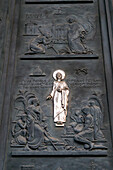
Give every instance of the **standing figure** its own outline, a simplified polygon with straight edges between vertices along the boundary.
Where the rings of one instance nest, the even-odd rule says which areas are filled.
[[[47,98],[47,100],[52,99],[53,97],[54,103],[54,121],[56,124],[56,126],[64,126],[65,121],[66,123],[67,109],[68,103],[69,89],[65,81],[62,80],[65,78],[65,72],[61,70],[56,70],[53,74],[53,78],[55,79],[52,92],[51,93]]]

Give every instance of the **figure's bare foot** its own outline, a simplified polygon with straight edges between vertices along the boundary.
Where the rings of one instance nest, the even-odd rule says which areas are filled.
[[[64,123],[60,121],[57,121],[56,126],[64,126]]]
[[[58,120],[57,124],[63,124],[63,122],[59,121]]]

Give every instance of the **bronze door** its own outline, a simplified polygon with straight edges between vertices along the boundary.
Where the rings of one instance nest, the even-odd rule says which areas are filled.
[[[4,150],[2,157],[6,155],[2,165],[3,169],[10,170],[41,170],[45,169],[52,170],[70,170],[81,169],[85,170],[90,169],[112,169],[112,112],[112,74],[111,63],[110,46],[106,19],[107,13],[105,15],[105,3],[101,0],[79,0],[67,1],[31,0],[22,1],[18,0],[15,4],[15,11],[9,59],[6,87],[6,91],[4,99],[5,103],[3,109],[3,118],[1,128],[3,128],[1,137],[4,138],[0,143]],[[8,101],[9,107],[5,105]]]

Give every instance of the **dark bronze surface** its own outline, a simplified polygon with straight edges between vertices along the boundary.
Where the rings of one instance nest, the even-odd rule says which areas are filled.
[[[0,9],[0,40],[1,38],[0,47],[1,63],[0,67],[1,73],[1,83],[0,120],[0,170],[41,170],[45,169],[52,170],[56,170],[81,169],[85,170],[89,169],[108,170],[113,170],[112,144],[113,130],[113,108],[112,104],[113,98],[112,67],[112,32],[108,1],[104,0],[51,0],[19,0],[17,1],[6,1],[1,3],[3,9],[7,9],[5,12]],[[47,100],[47,95],[51,93],[54,81],[52,76],[54,72],[59,69],[64,71],[66,75],[65,80],[69,91],[67,112],[67,116],[63,126],[58,122],[60,126],[55,126],[54,117],[54,102]],[[56,89],[61,94],[66,89]]]

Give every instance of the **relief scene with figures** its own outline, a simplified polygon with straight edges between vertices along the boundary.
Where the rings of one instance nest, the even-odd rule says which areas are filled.
[[[94,48],[94,44],[92,47],[91,44],[92,39],[93,41],[96,46],[95,42],[98,36],[97,34],[96,36],[96,30],[98,29],[97,22],[97,18],[95,14],[95,10],[96,10],[92,5],[91,8],[87,13],[87,9],[88,7],[84,5],[84,7],[86,11],[83,15],[82,11],[81,13],[82,5],[78,7],[74,4],[73,7],[70,4],[66,5],[53,5],[52,3],[51,7],[48,5],[38,5],[38,7],[34,6],[34,13],[26,13],[23,19],[24,28],[23,34],[24,38],[22,44],[27,47],[26,48],[24,52],[24,54],[19,54],[19,56],[23,58],[23,57],[28,58],[32,55],[32,57],[37,56],[40,58],[45,56],[51,56],[53,55],[62,57],[65,56],[69,57],[70,56],[75,57],[75,55],[83,55],[84,58],[86,54],[89,57],[98,57],[98,54]],[[31,11],[31,7],[29,7],[29,11]],[[40,12],[36,12],[40,8]]]
[[[32,167],[33,170],[38,169],[38,170],[51,169],[59,170],[60,166],[62,170],[77,169],[84,169],[84,165],[88,168],[93,167],[92,162],[99,166],[98,170],[103,169],[103,164],[105,164],[105,169],[107,169],[109,155],[111,155],[112,147],[111,128],[110,124],[112,120],[109,113],[109,99],[107,95],[108,92],[109,78],[105,72],[105,68],[109,66],[105,64],[105,58],[108,64],[108,54],[104,55],[104,51],[107,51],[107,46],[103,46],[102,43],[107,43],[104,38],[105,33],[103,28],[103,37],[101,31],[101,24],[103,24],[103,17],[100,23],[100,19],[99,3],[103,1],[91,0],[84,0],[64,1],[53,1],[46,0],[42,3],[38,0],[26,0],[24,1],[16,2],[18,10],[18,22],[16,17],[14,23],[18,25],[11,37],[14,38],[15,49],[13,48],[14,55],[11,55],[12,58],[8,60],[9,64],[13,62],[13,67],[11,67],[12,75],[12,79],[7,75],[8,79],[12,84],[12,86],[9,85],[7,94],[11,93],[10,98],[11,99],[10,104],[9,111],[2,115],[9,117],[9,124],[4,124],[8,126],[7,137],[7,144],[6,148],[8,157],[6,161],[8,170],[12,167],[18,170],[28,170]],[[11,74],[9,69],[8,75]],[[4,105],[9,102],[5,102]]]
[[[63,153],[67,154],[80,154],[84,155],[97,153],[98,154],[106,155],[108,147],[107,146],[107,141],[102,130],[103,126],[103,106],[99,97],[97,93],[92,94],[91,96],[87,97],[87,100],[81,101],[80,106],[75,107],[71,106],[71,111],[72,112],[68,113],[68,104],[69,92],[71,91],[65,81],[64,82],[65,76],[65,72],[62,70],[57,70],[53,72],[53,77],[55,80],[53,84],[53,89],[49,96],[44,99],[48,105],[48,100],[52,98],[51,106],[53,111],[49,117],[48,115],[48,111],[47,106],[41,106],[40,101],[37,93],[36,95],[30,91],[19,90],[19,91],[15,99],[15,119],[12,123],[12,132],[11,130],[12,137],[11,142],[12,154],[25,154],[25,155],[29,153],[33,154],[34,149],[37,155],[44,154],[52,154],[52,152],[59,155]],[[50,117],[52,122],[53,126],[51,128],[50,122]]]

